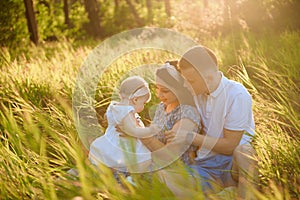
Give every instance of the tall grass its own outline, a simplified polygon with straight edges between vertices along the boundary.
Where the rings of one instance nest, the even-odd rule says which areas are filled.
[[[46,44],[42,47],[32,47],[26,52],[17,56],[11,54],[8,49],[2,49],[0,59],[1,66],[0,85],[0,129],[1,133],[0,164],[0,196],[4,199],[71,199],[77,196],[87,199],[174,199],[174,195],[170,192],[164,184],[160,183],[156,174],[148,175],[135,174],[133,177],[137,184],[136,188],[123,180],[123,186],[117,183],[111,171],[102,165],[100,169],[92,168],[87,159],[87,151],[81,143],[73,122],[71,108],[71,99],[74,83],[78,69],[91,47],[80,47],[74,48],[67,41],[57,44]],[[259,38],[250,34],[242,35],[232,38],[218,38],[204,43],[217,52],[222,68],[226,75],[243,83],[249,90],[253,98],[253,106],[257,130],[253,145],[257,151],[258,167],[260,174],[260,191],[256,191],[257,199],[293,199],[300,198],[300,162],[299,83],[300,61],[298,57],[300,37],[299,33],[287,33],[277,36],[267,36]],[[96,107],[100,124],[105,127],[104,113],[117,84],[121,77],[126,76],[128,71],[138,66],[150,63],[161,63],[177,56],[161,51],[133,52],[115,61],[109,69],[104,74],[98,86]],[[79,173],[78,177],[66,173],[71,168],[76,168]],[[190,187],[190,192],[198,192],[196,199],[203,199],[199,191],[194,191]],[[143,113],[143,118],[148,118],[148,110]],[[151,109],[152,103],[146,108]],[[233,42],[238,45],[232,47]]]
[[[258,166],[260,174],[260,181],[261,187],[266,195],[265,198],[287,199],[300,197],[300,170],[299,166],[300,162],[300,100],[300,92],[299,83],[300,67],[299,53],[300,38],[298,32],[286,32],[279,36],[273,35],[267,35],[258,41],[256,36],[249,34],[245,35],[241,34],[236,37],[232,37],[223,43],[218,40],[214,41],[215,47],[220,52],[222,60],[223,68],[231,78],[243,83],[249,90],[254,100],[254,110],[256,126],[256,134],[253,144],[257,152]],[[237,65],[229,64],[236,59]],[[233,43],[236,44],[235,48],[231,48]]]

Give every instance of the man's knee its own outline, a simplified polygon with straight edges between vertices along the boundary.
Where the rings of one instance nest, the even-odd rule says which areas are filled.
[[[241,144],[243,145],[238,145],[235,149],[233,154],[234,160],[239,166],[243,164],[243,163],[247,163],[251,162],[251,163],[255,162],[255,151],[253,147],[249,144]]]

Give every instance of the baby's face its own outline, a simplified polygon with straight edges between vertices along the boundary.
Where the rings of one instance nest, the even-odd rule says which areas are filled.
[[[144,109],[145,104],[147,103],[149,98],[150,94],[146,94],[146,95],[140,97],[136,97],[134,101],[134,108],[136,113],[142,112]]]

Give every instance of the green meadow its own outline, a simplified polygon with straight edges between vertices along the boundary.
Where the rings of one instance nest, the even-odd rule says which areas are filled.
[[[118,185],[111,172],[103,166],[101,174],[91,166],[87,158],[87,151],[83,146],[74,125],[72,110],[72,92],[77,73],[86,56],[93,49],[92,45],[83,45],[75,47],[72,43],[65,41],[58,43],[53,43],[30,47],[27,52],[21,53],[14,57],[7,49],[3,48],[1,54],[0,96],[1,100],[0,109],[1,153],[0,168],[1,172],[0,191],[1,199],[71,199],[77,196],[86,199],[144,199],[146,195],[154,199],[173,199],[172,193],[154,176],[149,182],[140,173],[132,176],[137,183],[136,188],[127,183]],[[257,152],[259,176],[259,191],[253,191],[259,199],[298,199],[300,195],[300,138],[299,107],[300,41],[300,32],[286,32],[278,35],[267,34],[259,37],[243,33],[225,38],[215,38],[204,43],[216,52],[220,62],[220,67],[225,75],[242,83],[247,87],[253,98],[253,107],[256,125],[256,134],[253,144]],[[98,114],[99,123],[105,128],[104,112],[116,85],[121,77],[134,66],[139,66],[149,63],[162,63],[170,58],[174,59],[178,58],[166,52],[150,50],[139,52],[132,52],[116,60],[104,74],[98,87],[95,106]],[[67,171],[72,168],[76,168],[79,173],[78,177],[70,175]],[[155,94],[153,89],[153,100],[146,107],[150,108],[155,102]],[[195,199],[202,199],[201,192],[197,191]],[[147,123],[147,108],[143,117]]]
[[[104,34],[96,38],[92,23],[88,24],[88,10],[80,0],[73,0],[69,10],[69,24],[64,24],[63,4],[68,1],[34,1],[40,38],[37,46],[29,42],[29,34],[26,30],[25,8],[23,4],[15,0],[8,0],[0,3],[8,12],[0,12],[0,163],[0,199],[70,199],[75,200],[106,199],[113,200],[176,199],[173,194],[159,179],[157,173],[139,174],[132,175],[135,185],[131,184],[121,176],[121,185],[116,181],[111,170],[104,166],[97,169],[88,161],[88,150],[84,145],[75,126],[72,99],[76,79],[82,65],[91,51],[104,40],[117,33],[134,28],[149,26],[169,28],[189,36],[200,44],[208,47],[216,53],[221,71],[228,77],[241,83],[246,87],[252,96],[256,131],[252,144],[256,151],[257,168],[259,175],[257,182],[258,189],[249,187],[249,192],[254,194],[257,200],[287,200],[300,199],[300,44],[299,5],[298,1],[271,0],[217,1],[194,1],[182,0],[160,1],[113,1],[97,0],[101,5],[101,27]],[[129,52],[115,60],[103,73],[96,89],[95,99],[92,103],[97,113],[97,120],[101,127],[86,137],[89,142],[102,134],[107,125],[105,111],[112,98],[116,98],[115,89],[123,78],[140,66],[146,66],[150,64],[161,64],[168,60],[180,58],[178,56],[162,50],[146,49]],[[149,124],[154,105],[158,103],[153,82],[153,76],[149,76],[152,99],[141,114],[144,123]],[[199,188],[187,187],[184,189],[196,199],[205,199]],[[228,191],[220,195],[213,195],[210,199],[235,199],[236,193]],[[71,175],[69,169],[76,169],[79,175]],[[171,14],[164,3],[171,2]],[[228,11],[231,15],[226,16],[226,6],[231,7]],[[225,9],[221,12],[219,7],[220,3]],[[234,17],[234,12],[239,13],[238,17]],[[224,21],[220,20],[220,16],[224,16]],[[229,2],[236,2],[237,7]]]

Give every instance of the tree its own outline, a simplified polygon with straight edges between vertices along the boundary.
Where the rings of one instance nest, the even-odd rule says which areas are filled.
[[[147,19],[148,17],[148,22],[152,21],[153,15],[152,7],[152,3],[151,0],[146,0],[146,5],[148,13]]]
[[[97,0],[84,0],[84,3],[85,9],[88,14],[89,21],[89,25],[88,32],[90,32],[94,37],[98,37],[102,36],[102,29],[100,23],[99,7]]]
[[[203,0],[203,4],[204,8],[208,8],[208,0]]]
[[[170,1],[168,0],[163,1],[165,2],[165,10],[168,17],[172,16],[171,15],[171,8]]]
[[[28,29],[25,14],[24,15],[25,6],[23,1],[7,0],[3,1],[0,1],[0,10],[1,8],[0,15],[0,47],[3,46],[12,46],[16,44],[19,45],[22,40],[26,38],[28,38]]]
[[[67,27],[70,28],[71,26],[70,20],[69,17],[69,11],[68,4],[68,0],[63,0],[63,8],[64,12],[65,22],[64,22]]]
[[[36,19],[34,9],[32,0],[24,0],[24,2],[26,10],[26,16],[28,29],[30,36],[30,40],[36,44],[37,46],[38,42],[38,28]]]
[[[119,10],[119,0],[114,0],[115,6],[115,11],[113,12],[118,12]]]
[[[129,7],[129,8],[133,15],[138,26],[142,26],[143,24],[143,20],[139,17],[138,13],[135,8],[133,4],[130,0],[125,0]]]

